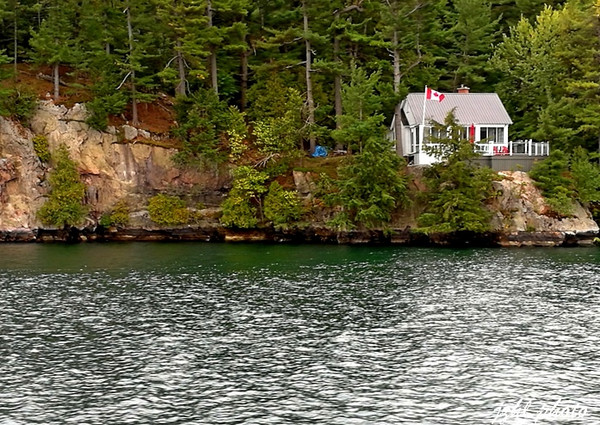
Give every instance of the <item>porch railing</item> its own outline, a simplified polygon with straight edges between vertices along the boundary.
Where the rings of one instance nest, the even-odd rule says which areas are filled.
[[[524,140],[510,141],[506,144],[500,144],[491,142],[487,143],[475,143],[475,150],[484,156],[511,156],[515,155],[536,156],[549,156],[549,142],[534,142],[530,139],[528,140]]]

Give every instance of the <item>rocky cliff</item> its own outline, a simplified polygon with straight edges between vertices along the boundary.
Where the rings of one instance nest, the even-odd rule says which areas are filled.
[[[407,229],[413,224],[408,222],[391,232],[335,232],[318,223],[294,231],[278,232],[269,229],[244,232],[234,232],[222,229],[214,218],[199,228],[187,226],[169,231],[152,226],[145,210],[148,198],[159,192],[185,195],[208,206],[218,207],[230,183],[229,173],[185,171],[175,167],[171,159],[176,151],[159,146],[160,137],[127,125],[109,128],[104,132],[95,131],[85,123],[86,111],[82,104],[69,108],[47,101],[40,103],[28,129],[13,121],[0,118],[0,232],[3,236],[0,240],[45,240],[41,224],[36,217],[36,213],[45,200],[49,189],[46,178],[49,170],[39,160],[34,150],[32,140],[36,134],[47,137],[51,153],[63,144],[68,148],[71,158],[76,162],[87,189],[86,200],[91,212],[86,231],[93,234],[97,218],[120,201],[125,200],[132,209],[132,227],[116,234],[100,236],[110,239],[143,239],[280,240],[350,243],[434,243],[439,244],[460,242],[462,238],[471,238],[481,244],[512,246],[529,245],[554,245],[590,243],[599,230],[588,210],[577,204],[574,215],[568,218],[558,218],[551,215],[540,193],[525,172],[503,172],[503,179],[494,183],[497,195],[489,206],[494,215],[492,222],[493,232],[488,235],[454,235],[450,237],[435,235],[425,238]],[[307,173],[295,172],[293,176],[299,193],[309,197],[314,185]]]
[[[83,180],[87,187],[86,198],[92,219],[121,201],[125,200],[133,209],[143,210],[149,197],[159,192],[184,193],[193,193],[197,200],[208,205],[218,205],[222,199],[221,189],[227,186],[229,177],[226,173],[186,171],[175,168],[171,160],[175,150],[157,146],[159,137],[127,125],[118,128],[110,127],[104,132],[95,131],[85,123],[86,113],[85,106],[77,104],[72,109],[46,101],[40,103],[28,129],[8,119],[0,118],[0,230],[7,232],[20,232],[33,231],[42,225],[36,218],[36,212],[43,203],[49,188],[46,182],[47,169],[37,158],[32,141],[35,134],[47,137],[51,153],[62,144],[66,145],[71,157],[77,164]]]
[[[492,227],[494,231],[501,235],[500,240],[501,244],[507,246],[536,245],[546,245],[551,246],[576,241],[580,243],[590,243],[598,233],[599,229],[598,225],[593,219],[590,211],[577,202],[574,203],[573,215],[569,217],[557,217],[551,210],[545,202],[540,191],[535,185],[526,172],[500,172],[502,179],[493,183],[497,194],[490,207],[494,215],[492,221]]]

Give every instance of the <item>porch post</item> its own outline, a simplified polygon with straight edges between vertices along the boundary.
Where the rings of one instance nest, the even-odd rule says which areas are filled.
[[[532,139],[529,139],[528,142],[528,155],[531,156],[532,156],[532,150],[533,144]]]

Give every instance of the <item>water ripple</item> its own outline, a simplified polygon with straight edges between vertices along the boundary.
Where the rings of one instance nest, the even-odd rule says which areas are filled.
[[[587,408],[586,425],[600,420],[599,296],[597,275],[598,257],[596,250],[483,250],[477,251],[328,247],[300,247],[189,245],[180,252],[172,245],[133,245],[128,249],[118,245],[119,257],[143,255],[146,262],[138,267],[104,264],[96,257],[92,266],[79,257],[52,272],[37,246],[35,254],[44,267],[0,266],[0,425],[27,424],[183,424],[479,424],[492,423],[496,407],[528,399],[539,406],[561,399]],[[110,246],[79,248],[78,255],[91,256],[94,249],[114,249]],[[563,424],[569,421],[547,420],[546,424]],[[166,252],[172,265],[160,262]]]

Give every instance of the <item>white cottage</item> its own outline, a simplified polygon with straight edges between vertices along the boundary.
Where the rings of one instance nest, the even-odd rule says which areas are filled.
[[[437,158],[427,153],[425,148],[432,130],[431,122],[443,123],[449,112],[454,108],[456,121],[464,127],[465,137],[475,143],[478,150],[485,155],[512,155],[513,145],[509,143],[508,134],[508,128],[512,121],[498,95],[494,93],[469,93],[468,87],[461,87],[458,93],[444,93],[442,101],[432,100],[425,100],[425,93],[411,93],[399,104],[399,115],[402,121],[397,124],[395,116],[390,129],[390,137],[396,141],[398,151],[407,157],[409,164],[424,165],[436,162]],[[423,120],[423,113],[425,109],[425,120]]]

